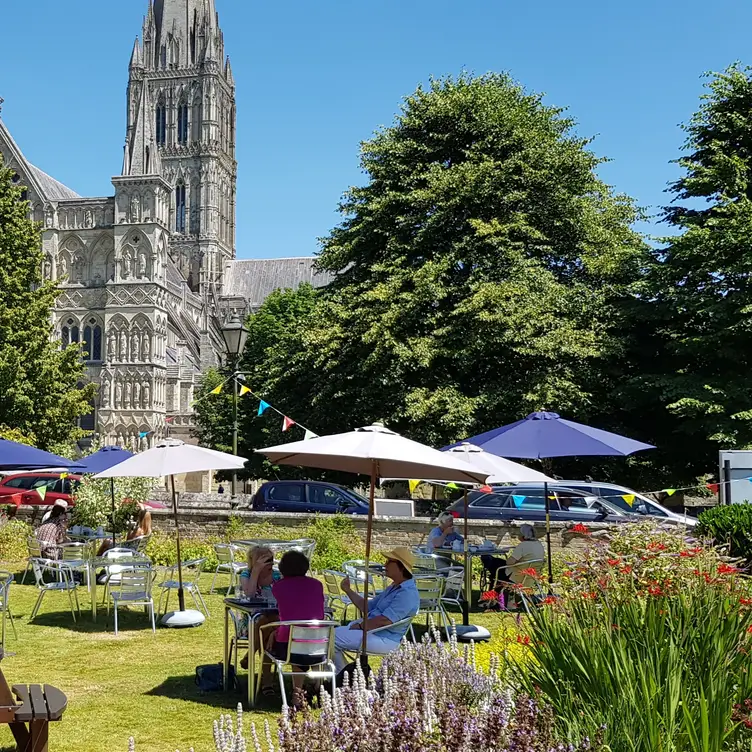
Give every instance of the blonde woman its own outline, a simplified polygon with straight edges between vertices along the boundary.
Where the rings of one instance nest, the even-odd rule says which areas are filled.
[[[126,542],[141,537],[150,536],[152,533],[152,516],[150,510],[139,503],[139,511],[135,522],[135,526],[128,534],[126,538]],[[98,551],[96,556],[101,556],[112,547],[112,542],[109,540],[103,542]]]

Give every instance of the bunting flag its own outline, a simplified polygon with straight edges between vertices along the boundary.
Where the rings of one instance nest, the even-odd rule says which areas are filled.
[[[261,416],[264,412],[264,411],[270,407],[270,405],[266,402],[264,400],[260,400],[260,401],[258,409],[257,416]]]
[[[526,497],[523,495],[512,495],[512,499],[516,507],[519,508],[521,507]]]
[[[414,493],[416,489],[421,482],[420,480],[409,480],[408,482],[410,494]]]
[[[624,494],[626,495],[622,495],[622,498],[631,508],[633,504],[635,499],[635,495],[633,494]]]
[[[493,489],[488,485],[484,485],[479,488],[479,492],[486,493],[493,493]]]
[[[715,494],[718,494],[719,490],[719,484],[715,483],[708,483],[707,485],[706,483],[706,488]]]
[[[148,436],[153,431],[141,431],[143,432],[139,432],[139,439]]]
[[[221,393],[223,385],[221,383],[220,385],[216,387],[210,391],[210,394],[217,394],[217,395]]]
[[[305,430],[304,440],[308,440],[319,437],[318,436],[318,435],[308,429],[305,429]]]
[[[668,496],[672,496],[676,491],[678,489],[670,488],[668,489],[663,489],[663,491],[662,492],[667,494]]]
[[[283,416],[282,432],[286,432],[288,430],[294,425],[296,425],[295,421],[290,418],[286,416]]]
[[[168,423],[169,423],[173,422],[174,418],[174,416],[170,416],[165,418],[165,422]]]
[[[61,478],[59,479],[64,479],[69,477],[69,473],[65,472],[61,472],[59,477]]]
[[[446,487],[451,490],[459,490],[459,486],[455,483],[453,482],[449,482]]]
[[[251,393],[251,389],[244,385],[240,386],[239,396],[243,396],[244,394]]]
[[[47,490],[46,484],[45,486],[40,486],[35,489],[42,500],[44,500],[46,496]]]

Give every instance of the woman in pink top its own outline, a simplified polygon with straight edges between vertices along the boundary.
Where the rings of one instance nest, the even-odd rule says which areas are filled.
[[[324,591],[322,583],[318,580],[308,576],[309,562],[305,555],[298,551],[293,550],[285,553],[280,560],[279,569],[282,579],[273,583],[272,591],[277,603],[280,621],[311,620],[324,620]],[[277,657],[283,659],[287,657],[289,634],[289,626],[280,626],[270,635],[266,644],[267,650]],[[264,662],[262,669],[262,694],[269,695],[272,691],[270,663]],[[293,675],[294,705],[299,706],[304,700],[302,689],[303,675]],[[306,671],[305,666],[295,665],[295,671]]]

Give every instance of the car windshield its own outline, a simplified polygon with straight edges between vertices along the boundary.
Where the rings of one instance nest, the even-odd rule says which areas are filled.
[[[339,487],[348,494],[355,497],[360,501],[366,506],[369,506],[369,501],[366,497],[355,490],[343,487]]]

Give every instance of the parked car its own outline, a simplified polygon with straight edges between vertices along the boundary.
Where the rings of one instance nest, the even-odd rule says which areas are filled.
[[[689,527],[695,527],[698,523],[697,519],[688,515],[684,515],[673,512],[652,499],[629,488],[614,484],[601,482],[577,481],[564,480],[559,482],[568,487],[591,493],[607,501],[621,510],[626,514],[634,516],[647,516],[659,518],[679,524],[685,524]],[[632,495],[636,498],[631,505],[622,497]]]
[[[28,505],[48,506],[59,500],[65,500],[69,505],[73,505],[72,493],[79,484],[81,479],[80,475],[70,474],[65,478],[60,478],[60,472],[32,471],[8,474],[0,482],[0,503],[11,503],[17,506],[21,504]],[[47,489],[44,500],[35,489],[45,485]]]
[[[313,481],[271,481],[262,484],[254,496],[252,506],[255,511],[265,511],[321,513],[368,514],[369,501],[357,492],[337,484]]]
[[[473,519],[483,519],[545,521],[545,502],[542,485],[521,485],[493,486],[492,493],[472,490],[468,495],[468,518]],[[549,500],[551,521],[582,522],[612,522],[617,523],[629,521],[629,516],[620,511],[619,508],[596,496],[579,490],[557,485],[549,488],[549,496],[555,497]],[[447,509],[455,518],[462,518],[464,514],[464,499],[460,498]],[[517,496],[517,504],[512,496]]]

